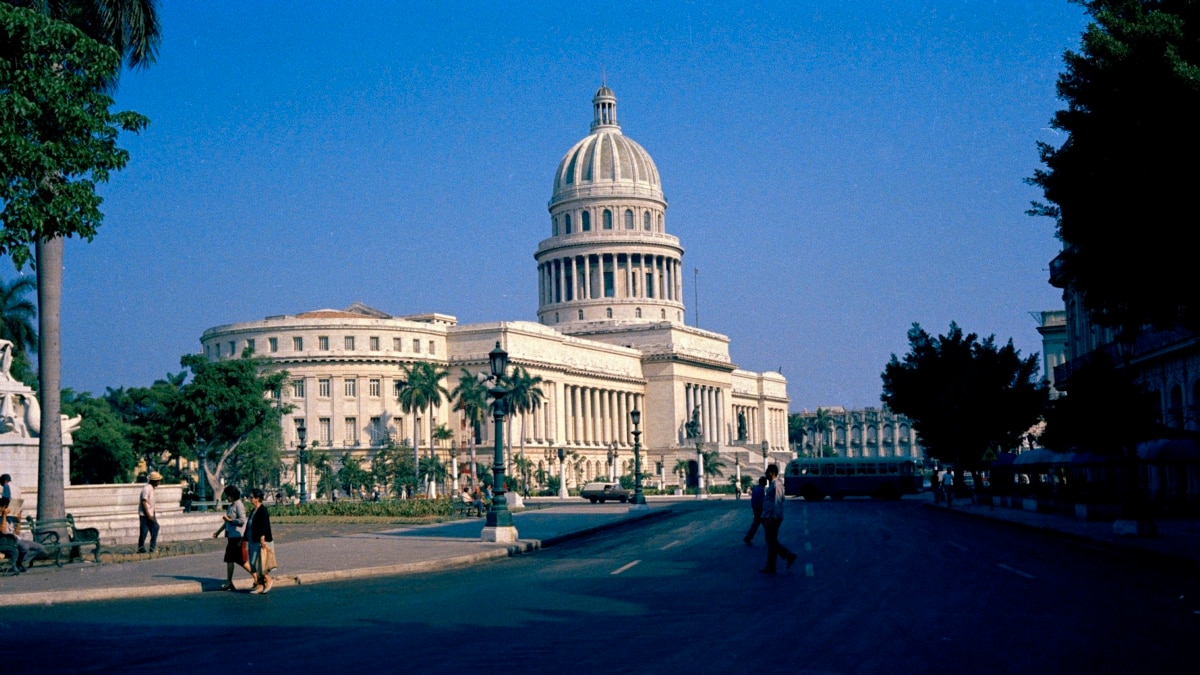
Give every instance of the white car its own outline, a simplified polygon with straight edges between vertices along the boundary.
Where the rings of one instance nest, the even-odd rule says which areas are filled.
[[[608,500],[615,500],[624,503],[628,501],[630,493],[618,483],[594,482],[585,485],[581,492],[581,497],[588,500],[593,503],[602,503]]]

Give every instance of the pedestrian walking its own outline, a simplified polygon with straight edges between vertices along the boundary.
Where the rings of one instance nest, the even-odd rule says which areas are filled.
[[[155,494],[155,489],[162,480],[162,475],[156,471],[151,471],[147,477],[147,481],[140,493],[138,510],[139,520],[139,535],[137,553],[146,553],[145,542],[148,533],[150,536],[150,542],[149,553],[156,551],[159,526],[156,515]]]
[[[247,542],[249,565],[257,580],[250,593],[266,594],[273,588],[273,580],[268,574],[275,566],[275,559],[269,513],[263,502],[264,495],[261,489],[255,488],[249,492],[252,509],[249,515],[244,536]]]
[[[752,545],[753,539],[762,523],[762,513],[766,487],[768,483],[768,479],[764,476],[759,478],[757,485],[751,488],[750,504],[753,514],[753,521],[747,533],[744,538],[744,542],[748,545]]]
[[[950,470],[946,470],[941,477],[941,481],[945,502],[948,508],[952,508],[954,493],[955,482],[953,472]]]
[[[231,591],[235,589],[233,582],[233,574],[234,566],[239,565],[254,577],[254,572],[248,562],[248,552],[243,533],[247,518],[246,510],[241,498],[240,490],[235,486],[225,486],[224,495],[230,502],[223,517],[223,524],[212,536],[216,539],[223,531],[227,539],[227,543],[223,559],[226,564],[227,581],[221,586],[221,590]]]
[[[780,556],[785,559],[787,568],[791,568],[798,557],[778,541],[778,535],[783,519],[785,498],[784,483],[779,474],[779,470],[777,464],[772,464],[767,467],[766,476],[768,483],[764,496],[763,508],[761,516],[767,545],[767,560],[766,567],[759,571],[766,574],[775,574],[777,560]]]
[[[931,490],[934,496],[935,505],[940,503],[942,497],[940,489],[939,473],[936,469],[930,474]]]

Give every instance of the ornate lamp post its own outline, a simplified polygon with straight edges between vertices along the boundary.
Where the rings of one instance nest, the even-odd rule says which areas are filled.
[[[640,455],[640,438],[641,432],[639,428],[641,415],[640,410],[634,408],[630,413],[630,418],[633,425],[634,448],[635,460],[635,490],[632,502],[631,510],[644,510],[648,508],[643,492],[642,485],[642,475]]]
[[[457,460],[458,449],[456,440],[452,440],[449,452],[452,465],[451,469],[452,475],[452,492],[450,496],[453,498],[457,497],[460,489],[459,480],[459,476]]]
[[[308,500],[307,493],[306,476],[307,472],[306,467],[306,428],[302,426],[296,428],[299,441],[298,454],[298,463],[300,503],[306,505]]]
[[[493,462],[493,493],[492,506],[488,511],[481,537],[483,541],[503,543],[511,543],[517,540],[517,531],[513,524],[511,512],[508,510],[505,495],[504,446],[504,418],[507,413],[507,404],[504,397],[510,392],[502,386],[502,379],[506,373],[508,362],[508,353],[502,349],[498,340],[495,347],[489,354],[489,364],[493,386],[488,392],[495,400],[493,408],[495,431]]]
[[[613,475],[614,477],[614,464],[615,454],[613,449],[610,445],[606,453],[608,469],[608,478],[610,482],[614,482]]]
[[[768,460],[769,450],[770,446],[768,440],[763,440],[761,444],[762,454],[763,459],[764,473],[768,465]]]

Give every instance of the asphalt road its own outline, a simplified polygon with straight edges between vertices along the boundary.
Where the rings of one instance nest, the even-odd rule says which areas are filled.
[[[780,539],[800,555],[795,568],[772,577],[757,573],[766,558],[761,530],[753,548],[740,542],[750,518],[746,502],[683,504],[671,516],[479,567],[416,576],[280,589],[265,597],[217,593],[152,600],[47,606],[7,611],[0,622],[8,643],[3,664],[14,672],[192,671],[228,668],[304,672],[538,673],[711,672],[745,669],[785,673],[1193,673],[1200,653],[1200,581],[1188,570],[1148,567],[1146,561],[906,502],[848,501],[818,503],[790,502]]]

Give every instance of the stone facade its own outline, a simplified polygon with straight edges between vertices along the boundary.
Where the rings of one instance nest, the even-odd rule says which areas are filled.
[[[821,409],[828,412],[832,422],[829,428],[821,430],[815,425],[817,413],[806,410],[798,414],[803,421],[804,436],[802,444],[803,454],[809,456],[818,456],[825,447],[832,448],[840,457],[923,457],[923,450],[908,418],[885,409],[868,408],[848,411],[839,405]]]
[[[360,304],[341,310],[322,310],[209,328],[200,339],[206,356],[214,359],[235,357],[248,348],[291,376],[281,401],[295,407],[283,426],[289,466],[293,466],[299,426],[337,458],[344,452],[368,459],[385,437],[429,447],[430,428],[443,424],[455,431],[455,439],[437,450],[447,456],[453,446],[461,459],[472,434],[448,401],[426,414],[404,415],[395,396],[403,366],[423,359],[450,370],[450,388],[464,368],[473,373],[486,372],[489,352],[498,341],[509,354],[510,364],[542,378],[543,403],[530,413],[513,417],[514,441],[539,467],[557,474],[557,448],[576,453],[567,470],[569,485],[608,474],[608,456],[615,451],[621,474],[633,470],[631,409],[642,410],[643,471],[650,476],[659,471],[668,478],[677,459],[695,459],[697,441],[728,456],[730,466],[748,444],[757,449],[765,440],[775,460],[790,458],[787,440],[788,383],[781,374],[741,371],[730,357],[728,337],[684,324],[681,244],[664,230],[666,205],[655,163],[641,146],[622,135],[616,121],[616,98],[606,86],[593,98],[592,133],[570,149],[556,171],[550,204],[551,236],[537,245],[539,320],[461,325],[450,315],[393,316]],[[484,425],[477,461],[489,463],[491,423]],[[692,418],[700,420],[699,435],[689,433]]]

